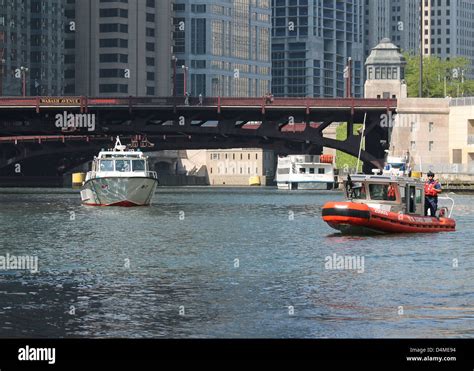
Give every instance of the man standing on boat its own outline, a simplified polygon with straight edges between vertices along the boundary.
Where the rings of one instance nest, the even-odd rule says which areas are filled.
[[[435,218],[438,204],[438,194],[442,191],[440,183],[433,178],[435,174],[430,170],[427,175],[429,179],[425,183],[424,189],[425,191],[425,215],[428,216],[428,210],[430,210],[430,215]]]

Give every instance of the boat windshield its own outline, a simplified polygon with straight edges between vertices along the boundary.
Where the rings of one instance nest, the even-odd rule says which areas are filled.
[[[361,183],[355,183],[352,188],[350,194],[352,199],[365,199],[367,198],[365,186]]]
[[[132,162],[133,168],[133,172],[140,172],[145,171],[145,161],[143,160],[133,160]]]
[[[389,201],[394,201],[396,200],[395,189],[393,185],[387,184],[369,184],[370,199],[374,200]]]
[[[115,163],[116,161],[115,165],[116,171],[123,172],[129,172],[131,168],[130,165],[130,161],[128,160],[116,160]]]
[[[101,160],[100,163],[100,171],[114,171],[113,162],[112,160]]]

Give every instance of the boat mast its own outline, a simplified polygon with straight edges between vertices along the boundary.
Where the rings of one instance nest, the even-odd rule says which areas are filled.
[[[367,112],[366,114],[365,112],[364,117],[363,125],[362,129],[360,142],[359,149],[358,157],[357,159],[356,174],[358,173],[358,169],[360,161],[362,142],[363,139],[365,135],[365,128]]]

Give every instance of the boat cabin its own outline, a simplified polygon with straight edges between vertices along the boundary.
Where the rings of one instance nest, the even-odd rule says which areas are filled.
[[[133,150],[127,149],[125,145],[122,145],[118,136],[114,149],[110,150],[103,150],[93,159],[91,171],[87,173],[86,180],[94,178],[113,177],[150,177],[157,178],[156,172],[149,170],[148,159],[140,150]]]
[[[99,153],[98,157],[95,158],[92,165],[92,171],[97,172],[108,172],[131,173],[144,172],[148,171],[146,157],[140,152],[114,152],[116,151],[110,152],[105,151]]]
[[[419,179],[386,175],[371,175],[357,174],[355,175],[350,175],[344,183],[344,187],[346,194],[346,198],[356,203],[363,203],[378,209],[392,212],[424,216],[424,183]]]

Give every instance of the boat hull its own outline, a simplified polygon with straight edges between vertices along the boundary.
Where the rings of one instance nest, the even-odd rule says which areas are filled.
[[[455,231],[456,224],[454,220],[450,218],[409,215],[396,213],[388,211],[372,208],[365,204],[361,204],[352,202],[328,202],[323,206],[322,213],[323,220],[330,226],[335,229],[347,234],[388,233],[430,233]]]
[[[325,182],[317,181],[313,182],[311,181],[303,182],[299,182],[296,181],[292,182],[277,182],[278,189],[285,190],[330,190],[334,188],[334,182]]]
[[[81,193],[82,204],[90,206],[121,206],[125,207],[140,206],[145,206],[149,205],[156,189],[158,183],[155,178],[141,177],[103,177],[88,180],[83,186]]]

